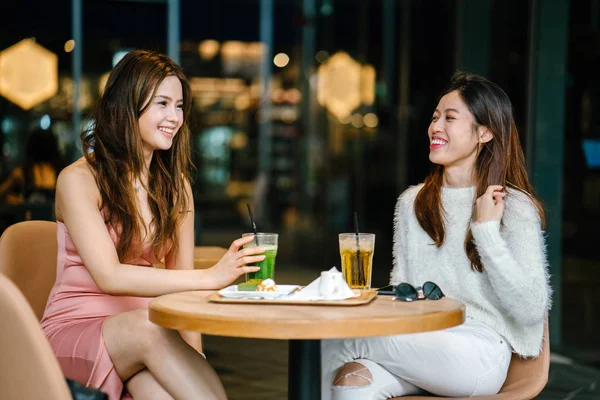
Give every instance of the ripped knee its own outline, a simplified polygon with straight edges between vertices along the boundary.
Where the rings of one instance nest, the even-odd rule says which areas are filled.
[[[334,379],[333,384],[334,387],[343,387],[347,388],[356,387],[362,387],[369,386],[373,381],[373,376],[367,367],[357,362],[349,362],[340,368]]]

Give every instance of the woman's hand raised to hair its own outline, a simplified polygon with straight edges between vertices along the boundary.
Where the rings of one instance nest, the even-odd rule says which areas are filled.
[[[254,236],[248,236],[233,241],[227,252],[218,263],[208,270],[211,274],[216,287],[220,288],[224,287],[237,279],[240,275],[258,271],[260,267],[250,266],[246,265],[264,260],[265,256],[261,254],[266,250],[262,247],[252,247],[243,249],[242,247],[254,240]]]
[[[484,194],[476,200],[473,215],[474,222],[480,223],[492,221],[500,221],[502,218],[504,210],[504,198],[507,194],[502,191],[503,186],[497,185],[490,185]]]

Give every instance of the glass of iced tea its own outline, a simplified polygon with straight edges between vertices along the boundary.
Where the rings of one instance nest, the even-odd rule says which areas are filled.
[[[342,273],[345,280],[351,289],[371,289],[372,266],[375,242],[375,234],[367,233],[341,233],[339,236],[339,245],[341,260]]]
[[[259,284],[264,280],[269,278],[274,280],[275,274],[275,263],[278,247],[278,234],[272,233],[257,233],[256,235],[253,233],[244,233],[242,237],[254,236],[255,240],[245,245],[244,248],[252,247],[256,247],[257,245],[265,249],[264,257],[266,258],[260,262],[252,264],[261,268],[259,271],[246,274],[246,282],[252,284]]]

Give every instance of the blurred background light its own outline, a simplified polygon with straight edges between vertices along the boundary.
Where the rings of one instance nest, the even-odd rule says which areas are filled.
[[[276,66],[280,68],[287,66],[290,60],[288,55],[284,53],[279,53],[274,57],[273,61]]]
[[[301,93],[298,89],[294,88],[287,90],[284,94],[284,96],[285,100],[289,102],[289,103],[296,104],[300,102],[302,98],[302,94]]]
[[[29,38],[21,41],[0,52],[0,94],[24,110],[28,110],[55,96],[58,91],[58,56]]]
[[[320,63],[324,63],[328,58],[329,57],[329,53],[326,51],[322,50],[317,52],[315,57],[318,62]]]
[[[260,42],[251,42],[247,44],[245,50],[246,58],[250,61],[259,62],[262,56],[265,52],[267,47],[264,43]]]
[[[243,132],[237,132],[231,136],[231,141],[230,139],[229,146],[233,149],[239,150],[246,147],[248,143],[248,136]]]
[[[290,123],[294,122],[297,118],[298,117],[298,113],[295,109],[291,108],[286,108],[281,111],[280,116],[281,120],[286,123]]]
[[[244,53],[245,46],[243,42],[239,41],[228,41],[223,43],[221,47],[221,56],[226,60],[238,60],[242,58]]]
[[[338,117],[339,122],[343,124],[349,124],[351,121],[351,116],[349,115],[346,115]]]
[[[362,67],[361,86],[360,90],[361,92],[361,99],[363,104],[368,105],[373,105],[375,98],[376,74],[375,68],[371,65],[366,65]]]
[[[250,103],[250,98],[249,94],[245,93],[243,93],[236,97],[235,101],[234,102],[234,107],[238,110],[245,110],[249,108],[251,101]]]
[[[205,60],[212,60],[218,53],[220,49],[220,43],[215,40],[204,40],[199,44],[198,49],[201,58]]]
[[[12,134],[15,129],[16,123],[15,125],[14,119],[10,117],[5,117],[0,124],[0,129],[6,134]]]
[[[51,123],[51,119],[49,115],[47,113],[40,118],[40,128],[44,130],[46,130],[50,128]]]
[[[373,113],[369,113],[365,115],[363,119],[365,126],[369,128],[373,128],[377,127],[379,121],[378,120],[378,116]]]
[[[64,51],[68,53],[74,50],[75,46],[75,41],[71,39],[67,41],[66,41],[64,45]]]
[[[362,128],[364,125],[363,118],[361,114],[355,113],[357,114],[353,114],[350,121],[352,126],[356,128]]]

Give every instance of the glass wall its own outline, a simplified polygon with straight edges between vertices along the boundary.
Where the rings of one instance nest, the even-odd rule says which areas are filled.
[[[597,351],[600,347],[600,302],[594,294],[600,284],[600,256],[595,246],[598,237],[597,226],[600,216],[600,80],[596,66],[600,60],[600,6],[597,1],[571,2],[571,20],[569,32],[570,47],[568,62],[569,80],[567,90],[564,160],[563,225],[563,284],[564,300],[562,305],[563,313],[563,332],[566,351],[589,363],[600,366],[600,355]]]
[[[391,266],[392,212],[398,195],[409,185],[420,183],[429,171],[427,127],[439,93],[457,68],[469,69],[467,58],[487,67],[482,72],[506,90],[514,105],[523,145],[527,147],[530,106],[531,25],[533,1],[484,0],[481,15],[470,16],[481,31],[468,32],[460,22],[471,0],[273,0],[272,20],[260,19],[266,3],[259,0],[225,0],[210,2],[180,0],[180,62],[191,83],[194,97],[191,124],[193,136],[197,244],[221,244],[249,228],[246,203],[255,208],[260,229],[281,232],[282,261],[321,268],[338,265],[337,233],[353,230],[353,211],[358,213],[361,230],[378,234],[373,281],[375,286],[386,284]],[[592,290],[598,286],[599,257],[592,244],[600,211],[600,125],[597,120],[600,86],[595,69],[599,55],[600,4],[595,0],[570,2],[568,82],[565,113],[563,214],[547,216],[562,219],[563,257],[562,267],[563,297],[563,327],[565,351],[583,358],[582,350],[598,347],[600,308]],[[0,3],[0,15],[7,16],[0,28],[0,65],[10,47],[28,38],[56,58],[56,91],[34,103],[23,104],[0,87],[1,175],[5,177],[24,160],[26,138],[34,126],[53,130],[66,162],[80,156],[78,130],[72,127],[73,100],[71,2],[64,0],[52,2],[11,0]],[[79,101],[84,118],[100,95],[108,73],[121,54],[140,47],[167,53],[167,3],[160,1],[82,1],[83,44],[83,71]],[[271,47],[261,40],[260,29],[272,23]],[[260,65],[268,53],[268,72]],[[471,39],[474,47],[458,48]]]

